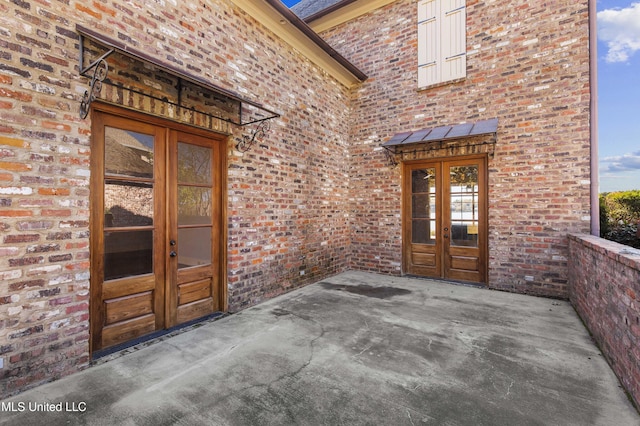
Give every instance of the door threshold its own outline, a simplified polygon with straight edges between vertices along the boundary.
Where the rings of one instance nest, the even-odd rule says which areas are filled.
[[[143,348],[199,327],[206,323],[216,321],[228,315],[227,313],[221,312],[215,312],[204,317],[198,318],[170,328],[157,331],[105,349],[94,351],[91,356],[91,365],[97,365],[136,351]]]
[[[468,281],[458,280],[454,280],[445,278],[433,277],[417,275],[409,274],[404,274],[405,277],[428,280],[431,280],[443,283],[448,284],[463,286],[483,289],[487,289],[489,288],[487,284],[483,283]]]

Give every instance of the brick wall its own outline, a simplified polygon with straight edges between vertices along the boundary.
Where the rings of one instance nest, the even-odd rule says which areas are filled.
[[[342,54],[370,76],[368,80],[354,91],[351,136],[351,186],[352,268],[400,274],[401,262],[401,168],[387,168],[380,145],[398,132],[493,118],[500,119],[494,155],[489,158],[489,286],[505,290],[567,298],[567,232],[589,232],[590,216],[589,84],[588,19],[587,1],[558,1],[554,5],[516,0],[489,2],[467,0],[467,77],[464,81],[417,91],[417,1],[404,0],[396,2],[327,31],[321,35]]]
[[[60,4],[45,6],[42,2],[6,1],[0,4],[0,151],[0,354],[4,361],[4,367],[0,372],[0,395],[20,389],[30,384],[67,374],[80,368],[88,363],[89,243],[88,237],[89,203],[89,137],[87,124],[80,121],[77,112],[77,80],[74,68],[77,53],[74,36],[69,27],[74,12],[61,10]]]
[[[229,140],[228,202],[228,260],[229,310],[235,311],[288,290],[345,270],[348,264],[349,230],[346,214],[348,199],[348,135],[349,91],[227,1],[175,1],[157,2],[138,0],[55,1],[17,0],[0,2],[0,355],[5,363],[0,372],[0,397],[84,368],[89,362],[89,235],[90,119],[80,120],[77,108],[89,81],[77,75],[78,41],[75,27],[77,23],[125,43],[277,111],[282,117],[271,122],[271,132],[252,151],[242,154],[233,147],[250,130],[235,128]],[[111,77],[116,81],[126,79],[127,61],[113,57]],[[129,76],[137,85],[145,82],[141,68],[131,67]],[[121,104],[117,94],[105,90],[102,95]]]
[[[584,322],[618,377],[635,402],[636,406],[640,406],[640,252],[623,245],[597,237],[585,235],[571,235],[569,239],[570,253],[569,283],[570,301]]]

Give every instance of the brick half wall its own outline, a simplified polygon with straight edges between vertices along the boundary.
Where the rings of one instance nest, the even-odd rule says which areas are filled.
[[[640,251],[592,235],[569,235],[569,283],[570,301],[579,314],[616,374],[638,407],[640,402]]]

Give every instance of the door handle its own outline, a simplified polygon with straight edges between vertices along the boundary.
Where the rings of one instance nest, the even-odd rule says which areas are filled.
[[[177,256],[177,253],[173,250],[171,250],[169,254],[170,258],[171,256],[172,258]]]

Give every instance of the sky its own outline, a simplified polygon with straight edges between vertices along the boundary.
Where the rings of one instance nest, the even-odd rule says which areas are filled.
[[[640,190],[640,0],[597,0],[597,22],[598,92],[599,192],[607,192],[636,189]],[[299,2],[299,0],[283,0],[289,7]]]
[[[600,192],[607,192],[621,190],[640,189],[640,0],[597,0],[598,40],[597,52],[598,58],[598,127],[600,175]]]

